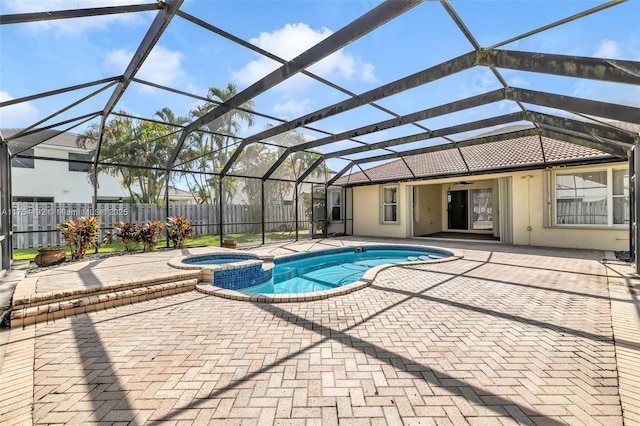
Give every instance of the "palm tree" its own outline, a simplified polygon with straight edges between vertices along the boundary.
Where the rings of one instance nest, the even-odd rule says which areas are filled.
[[[243,106],[243,110],[235,109],[226,113],[219,119],[207,124],[208,130],[214,134],[210,136],[211,171],[218,174],[228,161],[233,151],[232,147],[237,144],[235,136],[242,128],[242,121],[250,128],[254,123],[254,116],[251,112],[254,105],[253,101],[248,101]],[[237,87],[230,83],[223,89],[213,87],[209,89],[207,97],[210,101],[192,111],[192,115],[197,118],[237,95]],[[209,182],[212,194],[217,201],[228,204],[238,187],[231,181],[227,180],[224,190],[220,194],[219,185],[219,175],[213,175]]]
[[[131,200],[143,203],[153,203],[158,201],[166,176],[163,170],[166,166],[171,146],[170,142],[166,136],[166,128],[161,124],[135,120],[121,115],[117,115],[105,124],[102,134],[102,141],[100,153],[101,160],[100,171],[120,177],[122,184],[128,191]],[[91,147],[95,157],[100,127],[99,123],[94,123],[76,138],[76,144],[80,147],[87,149]],[[90,176],[93,176],[93,170],[89,170]]]
[[[196,203],[206,202],[210,199],[207,186],[203,184],[203,175],[185,172],[180,175],[185,178],[186,184]],[[169,107],[164,108],[154,114],[154,115],[174,128],[180,129],[190,122],[190,116],[178,116]],[[179,158],[187,164],[193,166],[188,160],[199,154],[193,147],[198,144],[192,140],[201,136],[197,133],[193,133],[188,136],[192,141],[189,143],[185,143],[184,147],[179,154]],[[181,132],[175,132],[168,136],[173,146],[177,145],[177,141]],[[189,165],[187,169],[193,170]],[[195,165],[198,166],[197,162]]]

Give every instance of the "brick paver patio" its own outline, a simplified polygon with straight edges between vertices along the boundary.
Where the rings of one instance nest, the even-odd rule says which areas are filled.
[[[628,265],[603,261],[604,252],[508,247],[500,244],[447,243],[436,245],[456,248],[465,258],[448,263],[390,268],[382,272],[371,286],[351,294],[313,302],[272,304],[253,303],[217,298],[194,291],[11,330],[0,375],[3,397],[0,406],[0,424],[284,424],[366,425],[375,424],[600,424],[605,425],[640,424],[640,329],[638,300]],[[356,238],[260,247],[252,251],[277,254],[339,244],[358,244]],[[129,262],[131,274],[135,273],[135,262]]]

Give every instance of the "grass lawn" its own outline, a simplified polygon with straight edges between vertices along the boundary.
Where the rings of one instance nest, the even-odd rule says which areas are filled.
[[[196,236],[188,238],[186,242],[187,246],[192,245],[220,246],[220,235],[210,236]],[[262,234],[226,234],[223,239],[235,239],[238,244],[252,242],[262,242]],[[13,259],[18,260],[27,260],[32,259],[38,254],[38,248],[27,248],[23,249],[13,249]],[[270,232],[265,234],[265,241],[295,239],[295,232]],[[108,253],[121,252],[124,250],[123,245],[119,242],[114,242],[110,244],[101,244],[98,249],[98,253]],[[309,238],[309,230],[299,231],[299,237],[304,238]],[[166,238],[159,241],[157,247],[162,248],[167,247]],[[67,257],[70,258],[71,254],[70,250],[66,247]],[[87,254],[91,254],[96,251],[88,249]],[[142,246],[140,243],[140,251]]]

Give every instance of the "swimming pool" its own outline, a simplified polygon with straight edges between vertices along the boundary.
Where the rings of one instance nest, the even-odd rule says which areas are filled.
[[[447,262],[463,257],[452,251],[438,248],[415,245],[373,244],[358,245],[324,250],[298,253],[282,256],[259,255],[244,251],[223,249],[216,249],[212,252],[178,257],[170,260],[168,264],[175,268],[189,270],[200,269],[200,277],[196,289],[200,292],[230,299],[269,303],[317,300],[353,292],[371,284],[378,273],[384,269],[400,263],[406,264]]]
[[[290,260],[286,258],[276,259],[272,279],[263,284],[242,289],[240,290],[247,293],[270,294],[305,293],[329,290],[357,281],[371,268],[382,265],[442,259],[452,255],[441,250],[395,249],[370,247],[366,248],[352,249],[346,252],[329,253],[323,252],[311,253],[304,257]]]

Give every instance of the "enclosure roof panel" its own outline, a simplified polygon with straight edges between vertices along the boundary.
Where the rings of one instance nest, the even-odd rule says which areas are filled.
[[[640,1],[575,1],[550,8],[544,0],[459,2],[410,0],[309,2],[202,0],[100,0],[84,3],[75,1],[7,0],[0,3],[0,127],[21,131],[1,133],[13,156],[40,143],[74,145],[75,134],[92,134],[95,165],[105,164],[116,140],[120,151],[134,150],[129,159],[137,166],[174,172],[179,187],[186,171],[210,176],[211,183],[229,174],[265,180],[283,178],[294,180],[318,174],[314,169],[337,171],[328,182],[366,182],[546,165],[556,162],[595,161],[603,157],[623,160],[640,137],[640,45]],[[286,162],[306,156],[308,161],[298,170]],[[140,148],[162,145],[162,155]],[[127,132],[117,126],[126,121]]]

